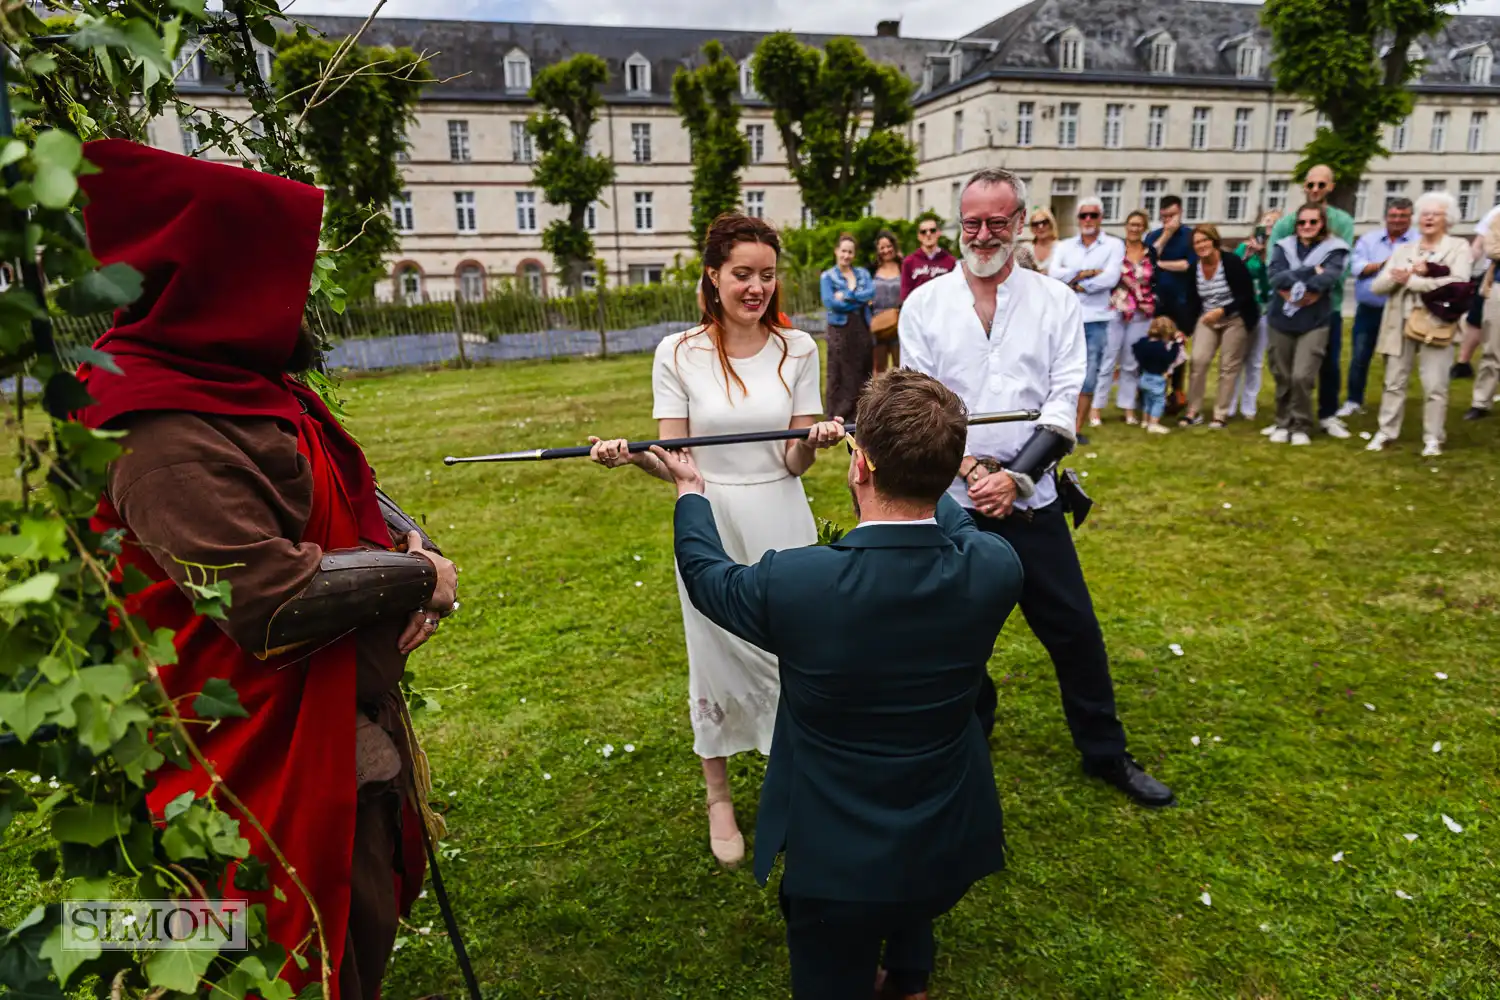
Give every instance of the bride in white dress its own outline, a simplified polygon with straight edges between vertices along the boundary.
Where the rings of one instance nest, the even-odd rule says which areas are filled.
[[[757,562],[766,551],[813,545],[817,532],[800,478],[814,463],[817,450],[838,443],[845,435],[840,421],[821,422],[819,350],[809,334],[779,326],[777,263],[780,247],[775,229],[760,219],[729,213],[715,220],[705,237],[701,295],[705,313],[702,325],[661,341],[653,365],[653,414],[663,439],[793,428],[811,428],[808,439],[707,447],[695,454],[727,553],[742,565]],[[744,841],[736,823],[727,776],[726,757],[752,749],[769,753],[779,692],[776,658],[712,624],[691,605],[678,575],[689,665],[689,704],[696,752],[701,758],[706,783],[711,849],[720,863],[732,867],[744,859]],[[629,454],[624,440],[593,439],[592,459],[610,468],[630,463],[671,484],[671,477],[651,453]]]

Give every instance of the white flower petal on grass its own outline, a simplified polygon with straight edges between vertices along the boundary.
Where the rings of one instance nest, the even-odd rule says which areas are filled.
[[[636,750],[634,744],[625,744],[624,749],[626,753],[632,753]]]
[[[612,744],[606,744],[601,748],[600,752],[607,758],[613,754],[614,748]]]
[[[1363,431],[1359,433],[1359,437],[1363,440],[1370,440],[1372,436],[1371,432],[1367,431]]]
[[[1398,889],[1399,890],[1395,890],[1395,895],[1399,898],[1405,900],[1410,900],[1414,897],[1412,897],[1403,891]]]
[[[1404,838],[1409,842],[1413,842],[1418,839],[1419,835],[1415,833],[1407,833],[1403,834]]]
[[[1405,509],[1409,512],[1414,512],[1416,508],[1414,505],[1407,505]]]
[[[1430,470],[1431,473],[1437,473],[1439,472],[1439,468],[1437,467],[1431,467]]]
[[[1268,923],[1261,923],[1258,928],[1263,932],[1268,932],[1272,929]]]
[[[1210,894],[1205,891],[1199,896],[1200,900],[1204,906],[1212,906],[1212,900]]]
[[[1439,680],[1444,680],[1448,679],[1448,675],[1444,672],[1438,671],[1434,673],[1434,677]]]
[[[1224,502],[1222,506],[1225,510],[1232,509],[1232,504],[1228,502]]]
[[[1098,457],[1098,453],[1091,452],[1086,454],[1086,457],[1090,459],[1094,459]]]
[[[457,793],[457,791],[451,791],[448,793],[448,797],[456,797]]]
[[[549,773],[544,773],[542,777],[544,781],[548,781],[552,780],[552,775]]]
[[[1218,736],[1214,736],[1213,741],[1217,743],[1222,742],[1222,738]]]
[[[1370,703],[1364,703],[1364,707],[1368,710],[1372,712],[1377,711],[1374,705]]]
[[[1464,829],[1462,825],[1458,823],[1446,814],[1442,814],[1441,818],[1445,826],[1453,833],[1462,833]]]
[[[1199,746],[1201,741],[1199,736],[1196,735],[1192,736],[1190,741],[1193,746]]]
[[[526,704],[527,700],[525,697],[519,698],[520,704]]]
[[[1174,655],[1181,656],[1185,655],[1184,651],[1181,645],[1176,642],[1169,644],[1169,649]]]
[[[1332,855],[1331,860],[1336,863],[1341,862],[1344,857],[1344,851],[1339,851]]]
[[[635,581],[634,586],[638,588],[643,586],[643,581]]]
[[[639,554],[633,555],[633,560],[637,562],[641,562],[642,558]]]
[[[1436,741],[1432,746],[1432,752],[1437,753],[1441,752],[1442,746],[1441,741]]]

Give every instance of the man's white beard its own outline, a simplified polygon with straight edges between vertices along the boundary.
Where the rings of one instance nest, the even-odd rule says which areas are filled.
[[[987,261],[978,256],[971,244],[967,243],[962,246],[963,259],[967,270],[976,277],[985,278],[998,274],[1010,260],[1014,247],[1013,242],[1000,242]]]

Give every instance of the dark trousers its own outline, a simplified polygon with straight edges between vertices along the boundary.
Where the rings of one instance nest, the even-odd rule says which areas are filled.
[[[1341,358],[1341,347],[1343,327],[1341,313],[1335,311],[1330,317],[1328,342],[1319,373],[1317,409],[1317,420],[1322,420],[1335,416],[1340,406],[1340,390],[1342,383]]]
[[[827,418],[842,417],[848,423],[853,423],[859,393],[872,376],[874,359],[874,341],[864,316],[859,313],[848,314],[846,325],[840,326],[828,325],[826,334],[827,346],[827,382],[825,394],[825,406]]]
[[[1364,304],[1357,304],[1351,334],[1351,358],[1348,371],[1346,397],[1348,401],[1364,405],[1369,370],[1375,349],[1383,316],[1383,307]]]
[[[935,957],[933,921],[956,905],[966,890],[929,899],[896,903],[872,903],[814,899],[780,894],[780,904],[786,924],[794,1000],[871,1000],[878,967],[887,968],[890,987],[901,996],[925,992]]]
[[[1022,564],[1024,579],[1020,607],[1028,625],[1052,658],[1065,714],[1076,747],[1084,757],[1117,757],[1126,750],[1125,732],[1117,714],[1106,649],[1060,500],[1043,507],[1031,511],[1030,521],[1019,511],[1000,521],[971,511],[975,524],[982,530],[997,534],[1011,544]],[[998,699],[992,679],[986,674],[976,709],[987,734],[993,729]]]

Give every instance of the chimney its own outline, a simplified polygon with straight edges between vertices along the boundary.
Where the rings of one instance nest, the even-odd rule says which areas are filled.
[[[876,37],[889,37],[893,38],[900,37],[900,20],[884,20],[877,23],[876,30]]]

